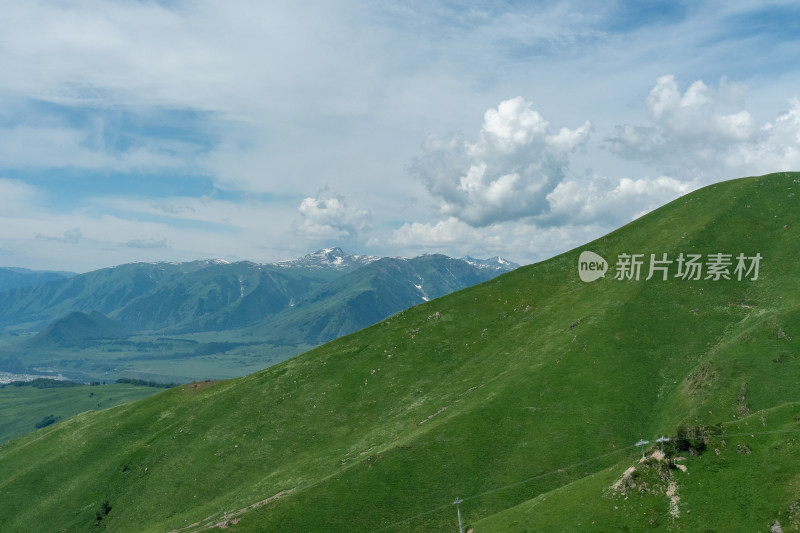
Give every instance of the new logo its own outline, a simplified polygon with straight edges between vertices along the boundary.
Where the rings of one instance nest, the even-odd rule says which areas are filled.
[[[583,251],[579,258],[579,273],[580,279],[584,282],[591,282],[605,276],[608,269],[608,264],[602,256],[590,251]]]

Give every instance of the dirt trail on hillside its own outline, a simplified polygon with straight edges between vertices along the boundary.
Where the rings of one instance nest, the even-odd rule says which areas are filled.
[[[224,513],[221,519],[218,515],[211,515],[198,522],[169,532],[170,533],[197,533],[214,529],[227,529],[229,526],[237,524],[240,520],[241,515],[249,511],[257,508],[270,502],[286,496],[296,489],[293,488],[281,491],[265,499],[238,510],[232,511],[228,513]]]

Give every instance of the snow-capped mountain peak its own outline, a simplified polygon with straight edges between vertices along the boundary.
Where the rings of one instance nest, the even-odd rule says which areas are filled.
[[[498,256],[486,259],[478,259],[468,256],[461,258],[461,259],[471,265],[480,268],[486,268],[504,271],[510,271],[519,268],[519,264],[513,262]]]
[[[296,259],[279,262],[275,265],[286,268],[327,268],[339,270],[352,270],[368,264],[381,258],[372,256],[347,254],[341,248],[335,247],[320,250]]]

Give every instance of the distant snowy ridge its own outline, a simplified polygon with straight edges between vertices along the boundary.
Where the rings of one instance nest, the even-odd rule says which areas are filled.
[[[487,259],[477,259],[469,256],[465,256],[460,259],[469,264],[478,268],[488,268],[505,271],[513,270],[520,267],[520,265],[498,256]]]
[[[338,247],[330,247],[294,259],[262,264],[245,261],[240,262],[249,264],[254,268],[262,268],[266,266],[275,266],[283,268],[330,269],[351,271],[383,258],[376,256],[348,254]],[[489,269],[504,272],[517,269],[520,265],[498,256],[486,259],[477,259],[470,256],[466,256],[459,259],[472,266],[481,269]],[[187,262],[168,262],[164,261],[154,262],[135,262],[135,264],[167,265],[171,266],[190,267],[196,269],[211,266],[228,265],[233,263],[224,259],[207,259]],[[440,255],[438,254],[424,254],[428,255]],[[394,259],[406,259],[397,257]]]
[[[340,248],[335,247],[323,249],[296,259],[275,263],[276,266],[287,268],[330,268],[339,270],[352,269],[364,266],[380,259],[380,257],[372,256],[347,254]]]

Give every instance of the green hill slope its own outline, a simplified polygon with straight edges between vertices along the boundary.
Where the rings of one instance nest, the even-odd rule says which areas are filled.
[[[198,331],[206,329],[217,330],[240,326],[284,308],[292,298],[336,277],[322,269],[314,272],[243,262],[231,264],[217,261],[196,261],[185,263],[133,263],[99,270],[56,281],[0,292],[0,325],[8,329],[31,330],[39,329],[71,312],[86,312],[97,311],[127,324],[130,329],[141,331]]]
[[[99,340],[124,339],[133,333],[128,330],[121,324],[110,319],[101,313],[97,312],[86,313],[80,312],[73,312],[50,325],[24,343],[27,349],[72,348],[90,346]]]
[[[31,383],[19,383],[0,385],[0,442],[5,442],[16,437],[90,409],[106,408],[146,397],[158,391],[152,387],[121,383],[105,385],[80,385],[73,383],[53,382],[49,380],[39,380]]]
[[[408,310],[378,324],[253,375],[225,382],[184,385],[130,405],[80,415],[0,447],[0,522],[11,530],[197,531],[221,523],[233,531],[443,531],[456,529],[454,498],[462,497],[461,515],[479,531],[566,530],[578,523],[593,530],[766,530],[776,519],[787,525],[800,497],[800,456],[795,452],[800,425],[800,360],[797,343],[800,310],[798,174],[780,174],[721,183],[692,193],[587,246]],[[637,440],[676,434],[679,426],[715,426],[703,455],[686,457],[687,475],[637,463]],[[586,249],[601,255],[611,266],[605,277],[588,284],[578,278],[578,257]],[[652,492],[616,493],[609,488],[633,464]],[[704,270],[700,280],[676,278],[679,254],[700,254]],[[615,279],[622,254],[644,254],[640,279]],[[705,279],[713,254],[731,254],[728,279]],[[759,274],[735,272],[738,255],[761,258]],[[672,261],[665,281],[659,271],[648,281],[650,254]],[[672,515],[663,474],[678,485],[678,517]]]
[[[290,309],[248,328],[251,335],[261,331],[273,331],[277,341],[288,344],[299,343],[317,345],[368,326],[411,306],[496,277],[500,271],[493,268],[478,268],[463,261],[436,254],[429,254],[410,259],[398,258],[382,258],[345,275],[310,293]]]
[[[295,260],[276,264],[258,264],[246,261],[231,263],[215,260],[180,263],[135,263],[116,266],[70,277],[60,276],[56,279],[0,291],[0,331],[15,332],[37,331],[72,312],[100,312],[139,333],[182,334],[243,328],[292,308],[301,300],[317,300],[336,291],[353,292],[348,282],[340,279],[344,276],[351,280],[371,277],[378,281],[377,288],[398,302],[394,307],[396,311],[422,301],[424,289],[414,289],[412,282],[421,284],[439,295],[480,282],[512,269],[513,264],[501,261],[469,262],[441,256],[424,256],[408,260],[348,255],[337,248],[320,251]],[[375,263],[403,262],[417,266],[419,273],[412,268],[396,269],[397,279],[376,276]],[[358,329],[388,316],[376,310],[382,305],[372,304],[367,322],[357,317],[348,320]],[[333,326],[329,331],[338,331],[341,327]],[[0,268],[0,279],[5,275]]]
[[[23,268],[7,267],[0,267],[0,291],[31,286],[51,281],[56,281],[65,279],[74,275],[73,273],[66,272],[36,271]]]

